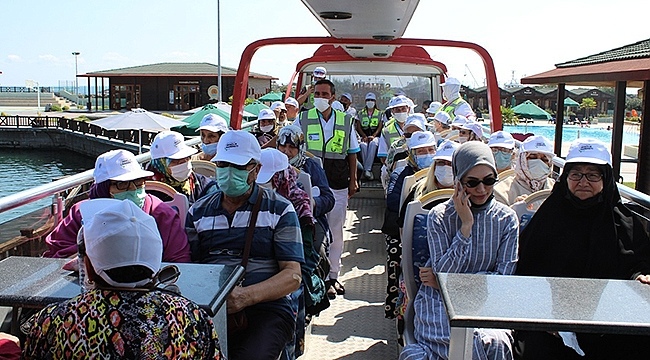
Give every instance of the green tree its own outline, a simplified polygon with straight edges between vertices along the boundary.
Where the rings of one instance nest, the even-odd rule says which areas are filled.
[[[642,99],[637,96],[627,96],[626,99],[626,109],[629,110],[633,110],[633,109],[637,110],[641,110],[642,104]]]
[[[517,125],[519,122],[518,118],[512,109],[501,106],[500,109],[501,109],[502,117],[502,121],[504,125]]]
[[[593,109],[596,108],[597,104],[595,100],[592,98],[588,98],[583,98],[581,103],[579,107],[586,110],[586,116],[588,119],[589,115],[589,109]]]

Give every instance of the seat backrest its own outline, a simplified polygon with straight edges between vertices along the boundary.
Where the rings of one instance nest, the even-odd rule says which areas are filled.
[[[414,314],[413,307],[414,300],[421,283],[419,276],[419,267],[424,266],[429,259],[430,255],[427,238],[427,218],[428,210],[424,208],[420,201],[414,200],[407,205],[402,238],[402,254],[401,267],[406,289],[407,302],[406,305],[404,338],[405,344],[409,344],[416,343],[413,331],[413,318]]]
[[[520,228],[519,229],[520,233],[524,229],[531,219],[537,210],[545,200],[551,193],[552,189],[545,189],[537,191],[531,194],[522,201],[517,202],[511,205],[511,208],[517,213],[517,217],[519,221]]]
[[[300,184],[302,189],[309,195],[311,206],[312,204],[312,210],[314,205],[312,190],[311,176],[307,172],[301,171],[298,169],[294,168],[298,174],[297,180],[296,180],[298,184]]]
[[[153,193],[157,192],[162,193],[172,200],[164,201],[164,202],[169,205],[177,211],[179,215],[181,221],[181,225],[184,229],[187,214],[189,207],[189,201],[187,197],[183,194],[178,192],[173,188],[167,184],[161,182],[155,181],[145,181],[145,191]]]
[[[421,196],[417,200],[421,202],[423,207],[427,209],[430,209],[436,205],[451,198],[454,193],[454,189],[439,189],[430,192]]]
[[[498,174],[498,181],[495,183],[499,183],[508,178],[516,176],[515,175],[515,170],[513,169],[508,169],[503,171]]]
[[[307,151],[306,150],[305,155],[309,158],[311,158],[316,161],[321,168],[323,168],[323,160],[319,157],[317,157],[311,153]]]
[[[410,193],[412,191],[413,187],[418,181],[426,176],[430,168],[428,168],[417,171],[415,174],[405,177],[401,191],[400,198],[399,206],[398,208],[400,212],[403,205],[407,197]]]
[[[203,160],[191,160],[191,164],[194,171],[199,174],[206,176],[212,179],[216,179],[216,165],[214,162]]]

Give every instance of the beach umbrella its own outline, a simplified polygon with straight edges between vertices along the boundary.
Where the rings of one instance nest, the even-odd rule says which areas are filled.
[[[564,106],[567,107],[575,107],[580,106],[580,104],[574,100],[569,97],[568,97],[564,99]]]
[[[153,131],[159,131],[168,130],[179,125],[180,121],[176,120],[138,108],[135,108],[130,111],[111,116],[90,122],[90,123],[108,130],[139,130],[139,153],[142,153],[142,130]]]
[[[266,109],[270,108],[266,105],[258,101],[256,101],[244,107],[244,111],[251,113],[256,117],[262,109]]]
[[[269,92],[258,99],[258,101],[269,101],[267,102],[282,101],[283,99],[283,94],[280,92]]]
[[[219,102],[212,104],[207,104],[214,106],[218,109],[223,111],[228,114],[228,119],[231,112],[232,107],[231,105],[227,103],[222,101],[223,102]],[[183,114],[194,114],[199,111],[203,109],[206,106],[202,106],[183,112]],[[256,115],[244,111],[243,116],[244,117],[255,117]]]
[[[538,106],[531,101],[527,99],[526,101],[512,108],[513,112],[518,115],[528,118],[537,119],[544,119],[548,120],[551,119],[551,115],[543,109]]]
[[[196,131],[200,125],[200,123],[204,116],[208,114],[215,114],[225,119],[228,124],[230,123],[230,113],[220,109],[214,104],[208,104],[203,106],[200,110],[196,112],[192,115],[182,120],[181,124],[174,128],[173,130],[179,132],[184,135],[189,136],[196,136],[197,132]]]

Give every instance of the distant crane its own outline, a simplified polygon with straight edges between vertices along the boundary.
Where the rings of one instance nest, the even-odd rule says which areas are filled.
[[[474,88],[478,88],[479,86],[478,81],[477,83],[476,79],[470,69],[467,64],[465,64],[465,68],[464,81],[467,76],[468,71],[473,81],[473,86]]]

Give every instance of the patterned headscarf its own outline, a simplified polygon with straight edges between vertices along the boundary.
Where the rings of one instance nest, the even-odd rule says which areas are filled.
[[[301,189],[297,183],[297,171],[292,167],[290,166],[286,169],[275,173],[271,179],[271,182],[276,192],[289,200],[293,205],[300,221],[301,225],[312,225],[316,223],[312,213],[310,199],[305,190]]]
[[[157,159],[151,159],[151,166],[154,172],[153,180],[163,182],[169,185],[177,191],[189,197],[190,197],[193,192],[194,186],[194,176],[189,176],[186,180],[181,182],[177,180],[171,176],[171,170],[169,170],[169,164],[172,160],[168,158],[159,158]]]
[[[297,126],[293,125],[289,125],[284,127],[279,131],[278,135],[277,144],[280,145],[289,145],[298,148],[298,154],[292,158],[289,159],[290,164],[298,169],[302,168],[306,159],[306,145],[304,139],[304,135],[301,128]]]
[[[543,189],[547,181],[548,177],[547,175],[540,178],[534,178],[531,174],[529,170],[528,164],[528,160],[526,157],[529,152],[525,152],[521,151],[517,156],[516,160],[515,171],[515,179],[518,183],[534,192]],[[549,155],[543,154],[549,161],[551,160]]]

